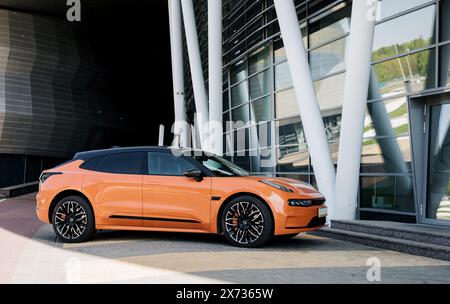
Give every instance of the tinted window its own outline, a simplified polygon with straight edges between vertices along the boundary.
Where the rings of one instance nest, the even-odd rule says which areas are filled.
[[[97,165],[96,171],[111,173],[122,174],[142,174],[142,168],[144,156],[144,152],[130,152],[128,153],[115,153],[101,158],[103,158],[102,162]]]
[[[97,170],[98,165],[106,158],[103,156],[101,157],[96,157],[89,160],[84,163],[79,167],[86,170],[93,170],[93,171]]]
[[[185,171],[192,169],[196,169],[196,167],[181,157],[177,157],[170,153],[150,152],[148,154],[148,174],[153,175],[179,176],[182,176]]]

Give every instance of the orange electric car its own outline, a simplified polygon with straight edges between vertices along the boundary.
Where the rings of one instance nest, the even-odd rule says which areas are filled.
[[[324,197],[310,185],[292,179],[250,176],[248,172],[223,158],[198,151],[161,147],[139,147],[135,148],[118,148],[77,153],[72,160],[55,168],[43,172],[40,177],[40,184],[37,199],[37,215],[41,221],[52,224],[56,235],[64,242],[85,242],[98,230],[134,230],[211,233],[224,234],[232,245],[244,247],[260,247],[273,236],[291,236],[318,229],[325,225],[327,212]]]

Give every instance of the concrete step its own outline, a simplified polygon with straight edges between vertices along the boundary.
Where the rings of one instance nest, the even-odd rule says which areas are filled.
[[[347,241],[357,243],[368,246],[395,251],[401,252],[409,254],[428,257],[443,260],[450,261],[450,248],[446,246],[442,246],[433,244],[384,236],[338,229],[330,228],[323,228],[322,230],[312,233],[315,235]]]
[[[0,198],[2,199],[7,198],[11,198],[27,194],[32,193],[37,191],[39,187],[39,182],[37,181],[18,185],[16,185],[0,189]]]
[[[438,227],[426,225],[410,224],[387,222],[361,221],[331,221],[331,228],[339,230],[355,232],[381,236],[424,243],[450,247],[450,228],[442,227]]]

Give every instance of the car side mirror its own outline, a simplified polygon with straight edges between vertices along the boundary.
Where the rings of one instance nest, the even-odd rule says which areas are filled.
[[[192,170],[188,170],[182,174],[186,177],[191,178],[195,178],[196,181],[202,181],[203,179],[202,175],[202,171],[199,169],[190,169]]]

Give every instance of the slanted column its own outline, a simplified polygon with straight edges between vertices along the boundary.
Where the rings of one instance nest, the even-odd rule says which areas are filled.
[[[222,73],[222,0],[214,0],[212,1],[208,1],[208,40],[209,72],[209,133],[210,139],[209,143],[211,152],[221,156],[223,155],[223,130],[222,111],[223,107],[222,82],[223,78]]]
[[[274,2],[283,41],[286,52],[292,80],[308,146],[319,190],[326,198],[329,209],[330,218],[334,218],[334,196],[335,172],[320,111],[313,82],[306,52],[304,46],[295,7],[293,0],[274,0]]]
[[[190,126],[187,122],[185,107],[184,88],[183,54],[182,43],[182,20],[180,0],[169,0],[169,15],[170,35],[171,53],[172,69],[173,87],[174,107],[175,121],[173,127],[173,132],[175,139],[180,147],[188,147],[188,135],[190,130]]]
[[[191,0],[181,0],[182,11],[184,22],[184,26],[191,74],[194,97],[196,109],[197,125],[196,127],[199,133],[200,145],[204,150],[209,151],[208,145],[206,140],[208,131],[207,128],[207,122],[209,121],[208,100],[204,82],[203,72],[201,62],[197,29],[193,4]]]
[[[370,76],[371,72],[371,59],[373,44],[375,21],[375,16],[377,5],[377,0],[369,1],[360,1],[353,1],[350,34],[348,43],[347,58],[347,68],[340,138],[339,156],[336,183],[336,219],[349,220],[355,219],[356,215],[359,180],[363,134]]]

